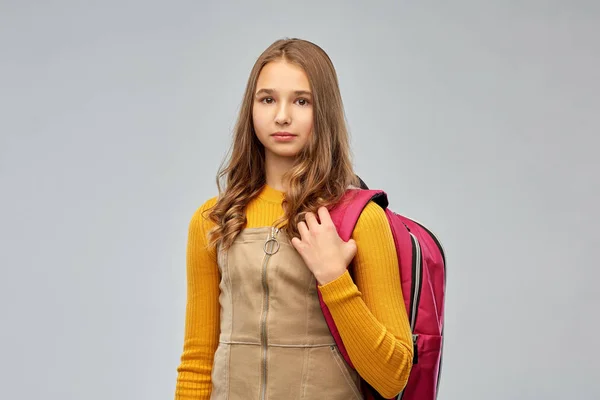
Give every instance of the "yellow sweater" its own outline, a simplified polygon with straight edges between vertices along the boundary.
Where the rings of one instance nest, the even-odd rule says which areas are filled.
[[[353,262],[352,278],[348,271],[337,279],[320,287],[323,298],[331,312],[350,357],[359,374],[385,397],[392,397],[402,390],[412,367],[413,349],[412,337],[407,314],[402,298],[397,258],[392,235],[384,212],[377,204],[369,203],[361,215],[352,236],[357,244],[357,254]],[[190,222],[187,249],[187,301],[184,346],[178,371],[175,400],[208,400],[211,392],[211,371],[214,353],[217,347],[220,327],[219,284],[220,278],[214,250],[208,248],[206,235],[213,225],[201,214],[216,203],[216,198],[211,198],[196,211]],[[270,226],[284,213],[282,206],[283,193],[265,185],[260,195],[249,204],[246,210],[247,228]]]

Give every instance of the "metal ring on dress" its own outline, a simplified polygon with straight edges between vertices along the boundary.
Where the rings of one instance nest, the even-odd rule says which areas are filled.
[[[280,247],[280,246],[279,242],[275,239],[273,238],[271,238],[267,240],[264,245],[264,252],[268,255],[273,255],[277,253]],[[275,249],[271,248],[270,252],[267,248],[267,246],[270,242],[274,242],[276,245]]]

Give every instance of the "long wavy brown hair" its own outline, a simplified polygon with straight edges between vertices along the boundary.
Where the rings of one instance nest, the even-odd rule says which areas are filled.
[[[311,42],[294,38],[275,41],[258,58],[251,71],[234,131],[232,146],[217,175],[218,198],[215,206],[210,209],[208,217],[216,224],[209,234],[210,243],[227,250],[246,223],[245,209],[248,203],[260,193],[265,183],[265,149],[256,136],[253,124],[252,113],[257,79],[263,67],[269,62],[282,60],[300,66],[307,74],[313,96],[313,132],[307,144],[296,157],[295,164],[284,176],[287,186],[283,204],[285,212],[283,217],[273,224],[286,232],[290,238],[299,235],[297,226],[307,212],[316,212],[320,206],[330,207],[339,201],[349,186],[359,186],[359,181],[353,170],[347,125],[336,71],[332,62],[323,49]]]

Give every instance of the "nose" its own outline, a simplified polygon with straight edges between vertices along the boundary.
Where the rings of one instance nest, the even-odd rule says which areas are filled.
[[[291,116],[290,111],[286,104],[282,103],[278,108],[275,117],[275,123],[279,125],[289,125],[291,122]]]

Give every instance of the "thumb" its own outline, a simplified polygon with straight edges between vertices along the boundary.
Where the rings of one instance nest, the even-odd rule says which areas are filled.
[[[350,262],[352,259],[356,255],[357,249],[357,245],[354,239],[349,239],[346,243],[344,247],[345,248],[346,256]]]
[[[355,250],[356,252],[357,246],[357,245],[354,239],[349,239],[348,243],[350,244],[351,248]]]

